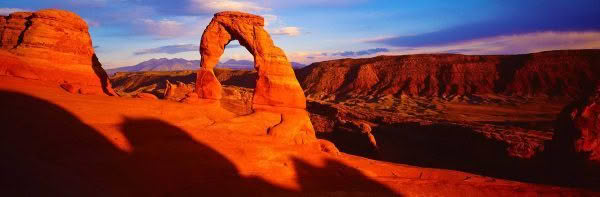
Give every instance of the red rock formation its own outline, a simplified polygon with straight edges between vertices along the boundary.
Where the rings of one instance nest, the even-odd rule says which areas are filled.
[[[222,88],[220,82],[219,82],[214,74],[214,72],[212,69],[208,69],[204,67],[202,67],[202,68],[198,70],[197,75],[196,87],[196,91],[199,95],[201,98],[208,99],[220,100],[222,97],[222,92],[221,94]]]
[[[16,12],[7,17],[2,17],[0,24],[1,41],[0,46],[3,58],[12,59],[11,62],[24,62],[17,65],[1,65],[0,74],[40,80],[53,81],[81,86],[84,91],[90,93],[114,95],[106,73],[95,55],[87,24],[82,18],[75,14],[67,11],[50,9],[33,12]]]
[[[170,99],[170,98],[175,96],[175,93],[177,86],[173,84],[171,84],[167,79],[165,83],[166,84],[165,93],[164,91],[163,98],[166,99]]]
[[[321,151],[324,152],[329,153],[335,155],[340,155],[341,153],[333,143],[329,141],[321,139],[318,139],[319,143],[320,143]]]
[[[2,45],[3,35],[4,30],[5,32],[6,21],[7,23],[6,16],[0,16],[0,46]]]
[[[259,16],[238,12],[221,12],[216,14],[204,32],[200,47],[202,69],[198,72],[197,86],[196,90],[201,98],[212,99],[221,99],[220,84],[214,76],[213,69],[217,64],[220,57],[223,53],[225,46],[233,40],[238,40],[254,57],[255,67],[258,72],[258,77],[253,99],[253,105],[262,105],[288,107],[304,109],[306,106],[306,100],[301,88],[295,76],[291,65],[282,50],[274,45],[268,33],[263,29],[264,23],[264,19]]]
[[[590,94],[568,106],[564,110],[557,122],[558,126],[556,135],[553,140],[558,147],[559,151],[573,151],[581,156],[583,156],[584,160],[591,161],[596,164],[600,164],[600,86],[596,86],[598,87]]]
[[[213,71],[227,44],[233,40],[237,40],[254,56],[255,68],[258,74],[252,102],[252,107],[257,113],[237,118],[226,124],[235,124],[240,122],[255,121],[263,122],[273,120],[278,122],[267,123],[272,126],[265,133],[291,143],[300,144],[306,144],[317,143],[315,133],[306,110],[306,99],[292,68],[283,51],[275,46],[268,33],[263,29],[264,19],[259,16],[238,12],[221,12],[215,14],[211,22],[207,27],[203,34],[200,46],[201,60],[201,69],[197,72],[196,91],[200,98],[218,100],[222,98],[222,88]],[[220,125],[216,124],[214,128],[232,126],[230,125]],[[273,114],[279,114],[279,118],[274,118]],[[187,97],[186,101],[193,100]]]
[[[572,97],[582,93],[582,88],[592,84],[599,79],[600,71],[600,50],[569,50],[565,51],[553,51],[522,55],[458,55],[450,54],[428,55],[380,56],[374,58],[334,60],[316,63],[297,71],[299,79],[309,98],[323,99],[332,95],[345,97],[376,95],[386,95],[441,96],[465,95],[493,93],[497,94],[523,96],[565,96]]]
[[[31,24],[30,20],[33,13],[27,12],[16,12],[11,14],[7,17],[5,17],[6,23],[3,27],[2,34],[3,34],[2,39],[2,44],[1,48],[6,49],[12,49],[16,47],[19,41],[20,36],[27,28]]]
[[[193,92],[189,92],[191,93],[186,94],[185,98],[183,98],[180,102],[184,103],[193,104],[198,102],[199,101],[198,97],[199,97],[197,93]]]

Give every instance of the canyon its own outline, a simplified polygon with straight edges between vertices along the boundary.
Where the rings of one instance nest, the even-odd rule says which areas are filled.
[[[558,165],[564,162],[549,155],[555,134],[558,130],[556,122],[564,108],[580,98],[575,95],[585,95],[597,82],[598,50],[572,50],[568,51],[554,51],[511,56],[420,55],[394,56],[383,56],[365,59],[348,59],[319,62],[295,71],[308,99],[307,106],[317,136],[334,142],[341,151],[375,159],[429,167],[446,168],[518,180],[558,184],[587,184],[593,182],[593,176],[570,178],[560,176],[550,177],[542,172],[551,170],[541,166]],[[127,87],[128,91],[121,91],[122,95],[143,92],[163,94],[166,80],[177,83],[179,87],[194,85],[195,72],[119,73],[112,78],[116,87]],[[247,71],[224,69],[215,69],[215,76],[224,86],[223,99],[227,101],[223,107],[240,114],[249,113],[254,85],[257,75],[256,71]],[[469,73],[474,68],[462,70],[431,80],[440,81],[444,79],[453,82],[448,84],[434,83],[437,90],[449,87],[484,87],[467,91],[456,91],[452,94],[433,93],[413,80],[394,82],[385,79],[399,80],[408,72],[421,71],[407,76],[424,76],[428,78],[440,77],[436,70],[440,67],[458,67],[469,64],[473,67],[489,68],[486,72]],[[359,71],[364,67],[378,68],[370,76]],[[410,88],[390,87],[397,84],[430,94],[410,94]],[[504,66],[512,66],[513,72],[497,71]],[[565,84],[569,88],[555,88],[559,82]],[[504,62],[513,59],[524,59],[510,64]],[[396,94],[384,93],[391,89],[397,89]],[[193,90],[185,87],[179,95]],[[355,85],[368,83],[378,79],[369,86]],[[487,75],[477,79],[475,74]],[[560,149],[569,149],[569,146],[562,145]],[[418,59],[407,63],[406,59]],[[148,82],[142,85],[134,81]],[[515,167],[506,170],[507,165]]]
[[[380,160],[429,167],[451,169],[509,179],[541,183],[567,185],[594,185],[598,183],[592,175],[572,176],[575,174],[550,176],[544,173],[558,166],[570,166],[566,160],[552,156],[557,153],[552,140],[559,129],[557,121],[565,107],[579,99],[575,95],[585,95],[597,81],[598,50],[571,50],[546,52],[512,56],[418,55],[396,56],[384,56],[365,59],[348,59],[319,62],[295,71],[307,97],[307,109],[318,137],[332,141],[343,152]],[[460,94],[448,94],[410,95],[400,91],[396,94],[376,93],[383,92],[394,84],[383,79],[401,79],[405,72],[401,68],[422,71],[413,76],[425,75],[431,78],[435,72],[428,70],[443,65],[449,66],[466,64],[474,59],[482,59],[470,66],[485,65],[489,68],[487,80],[474,80],[468,77],[463,77],[443,87],[460,86],[479,86],[492,85],[485,91],[464,91]],[[122,95],[144,92],[162,95],[166,87],[166,80],[177,83],[178,87],[193,86],[196,75],[193,71],[176,72],[119,73],[111,78],[116,87],[127,87],[127,91],[120,91]],[[238,114],[250,113],[253,90],[257,75],[256,71],[221,69],[215,69],[215,76],[224,86],[223,107]],[[512,59],[516,58],[531,59],[509,65],[514,68],[513,74],[500,75],[495,69],[504,66],[498,59]],[[355,77],[358,72],[351,71],[379,64],[377,72],[385,76],[372,75]],[[367,78],[382,79],[368,88],[358,85],[342,85],[347,84],[366,84]],[[547,79],[551,74],[554,82],[543,82],[533,88],[530,84],[538,78]],[[553,89],[555,82],[568,84],[569,88]],[[509,84],[501,87],[521,87],[508,90],[494,87],[494,84]],[[425,56],[425,61],[412,61],[406,66],[404,59],[421,59]],[[182,88],[180,95],[190,92],[192,88]],[[404,81],[405,86],[419,87],[424,84],[413,85]],[[570,149],[568,145],[560,145],[558,149]],[[473,76],[474,74],[462,74],[458,76]],[[552,69],[552,65],[564,70]],[[529,73],[535,67],[538,71]],[[416,66],[426,68],[412,69]]]
[[[199,195],[248,196],[486,196],[541,195],[598,196],[600,171],[596,163],[598,152],[598,69],[600,50],[569,50],[505,56],[477,56],[444,54],[389,56],[317,62],[295,71],[283,51],[273,43],[260,16],[238,12],[217,12],[201,37],[199,69],[192,71],[117,72],[109,78],[95,54],[85,21],[73,13],[61,10],[43,10],[35,12],[19,12],[0,18],[0,102],[3,130],[0,134],[0,154],[5,162],[0,163],[0,180],[5,194],[12,196],[26,195],[59,196],[195,196]],[[255,57],[254,70],[239,70],[216,68],[225,46],[236,39]]]

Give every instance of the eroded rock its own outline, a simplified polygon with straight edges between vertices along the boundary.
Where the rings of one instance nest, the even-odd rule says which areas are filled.
[[[316,139],[314,129],[310,121],[308,114],[305,110],[291,109],[286,109],[285,111],[281,111],[281,122],[278,124],[268,129],[267,134],[276,137],[286,140],[291,143],[300,144],[306,144],[314,142]]]
[[[299,80],[305,89],[306,97],[318,100],[338,100],[342,98],[355,98],[363,96],[377,96],[392,95],[399,98],[403,95],[450,98],[454,96],[464,96],[494,94],[501,95],[531,97],[529,96],[572,97],[580,94],[585,90],[581,88],[600,78],[600,70],[597,66],[600,62],[600,50],[571,50],[551,51],[519,55],[470,55],[448,54],[429,54],[374,57],[370,58],[333,60],[314,63],[297,71]]]
[[[318,140],[321,150],[321,151],[334,155],[338,155],[342,154],[340,152],[335,145],[331,142],[327,140],[321,139]]]
[[[197,80],[196,84],[200,85],[196,85],[196,92],[198,93],[199,97],[205,99],[209,99],[220,100],[222,97],[222,92],[221,94],[222,88],[220,83],[217,79],[212,68],[210,69],[203,67],[198,70],[197,75]]]
[[[281,49],[275,46],[268,33],[263,29],[264,21],[263,17],[245,13],[228,11],[216,13],[203,34],[200,46],[201,60],[201,68],[198,72],[195,91],[199,98],[217,100],[222,99],[222,88],[213,71],[227,44],[234,40],[238,40],[254,57],[255,68],[258,74],[252,102],[252,108],[256,113],[230,120],[230,125],[223,125],[215,124],[214,127],[223,127],[242,122],[262,122],[266,125],[273,125],[268,128],[265,134],[276,137],[289,143],[302,144],[317,143],[315,133],[306,110],[306,98],[289,61]],[[273,122],[274,118],[267,119],[259,114],[279,114],[279,122]]]
[[[194,92],[191,92],[187,94],[186,95],[180,102],[185,103],[191,104],[199,102],[199,98],[198,94]]]
[[[163,97],[165,99],[170,100],[175,96],[175,92],[177,88],[177,86],[171,83],[167,80],[166,79],[165,86],[165,91]]]
[[[66,84],[61,84],[60,87],[62,88],[66,91],[73,94],[78,94],[80,91],[81,87],[71,84],[65,83]]]
[[[585,160],[596,164],[600,164],[600,86],[597,86],[594,92],[566,107],[561,114],[557,122],[558,126],[557,131],[558,132],[553,139],[554,143],[562,147],[556,147],[566,151],[573,151]]]
[[[0,20],[1,38],[0,47],[3,52],[2,57],[18,64],[0,65],[0,74],[32,79],[58,82],[62,84],[70,84],[81,87],[81,91],[93,94],[100,94],[115,95],[108,80],[108,76],[95,55],[87,24],[82,18],[72,12],[53,9],[47,9],[34,12],[15,12]]]
[[[305,109],[306,105],[306,99],[302,89],[296,78],[292,67],[284,53],[281,49],[275,46],[268,33],[263,29],[264,23],[264,19],[259,16],[238,12],[221,12],[216,14],[204,32],[200,46],[201,60],[201,68],[197,76],[197,82],[196,91],[201,98],[210,99],[221,99],[221,91],[220,84],[214,75],[212,70],[217,64],[220,57],[223,53],[226,45],[233,40],[237,40],[243,46],[254,56],[255,68],[258,72],[258,77],[253,98],[253,105],[262,105],[286,107]]]

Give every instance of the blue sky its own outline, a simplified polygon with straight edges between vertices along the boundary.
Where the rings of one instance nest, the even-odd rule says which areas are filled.
[[[14,11],[33,11],[45,8],[67,9],[81,15],[88,23],[96,51],[102,63],[108,68],[133,65],[151,58],[172,58],[199,59],[198,45],[203,31],[215,12],[227,10],[239,10],[263,16],[268,24],[265,28],[270,32],[276,44],[284,50],[291,61],[306,63],[331,59],[369,57],[379,55],[427,53],[498,54],[512,54],[564,49],[600,48],[600,1],[596,0],[491,0],[487,1],[479,0],[391,0],[385,1],[343,0],[206,0],[5,0],[0,3],[0,15],[6,15]],[[234,59],[252,59],[251,55],[242,47],[233,43],[226,51],[221,60]]]

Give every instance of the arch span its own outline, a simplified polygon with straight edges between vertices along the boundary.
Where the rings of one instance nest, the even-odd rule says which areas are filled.
[[[201,62],[201,67],[198,72],[196,84],[196,91],[200,98],[217,100],[221,99],[221,85],[215,76],[213,70],[216,65],[226,46],[233,40],[238,40],[240,44],[246,48],[254,57],[254,66],[258,73],[252,104],[253,109],[263,105],[267,106],[286,107],[304,109],[306,108],[306,99],[301,87],[295,76],[293,69],[282,49],[275,46],[270,36],[264,29],[264,20],[261,16],[238,12],[226,11],[215,14],[212,20],[205,30],[203,34],[200,46]]]

